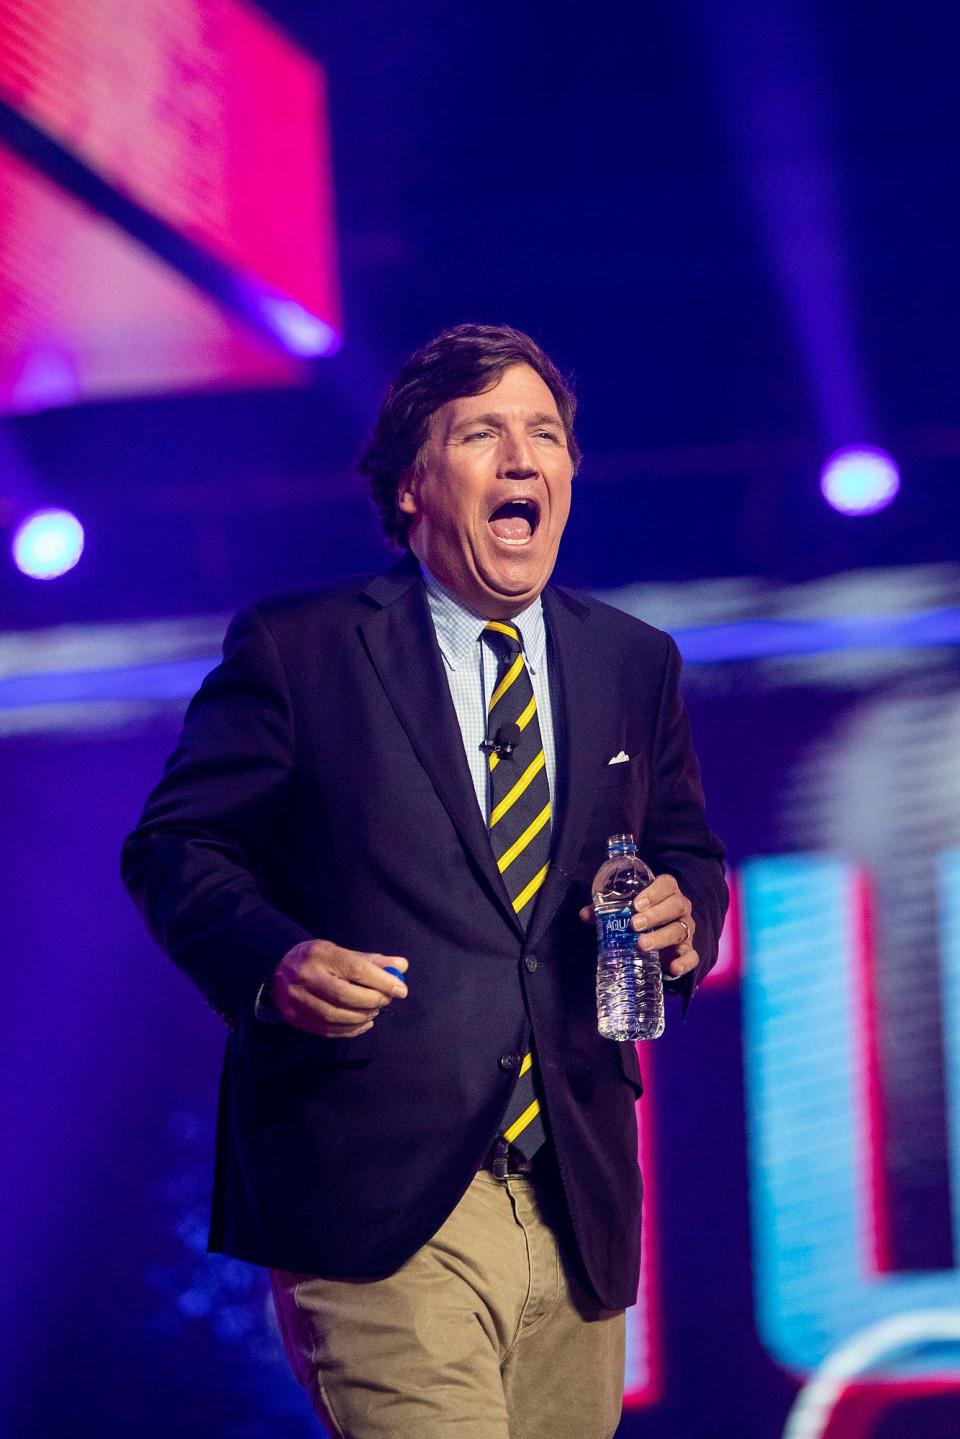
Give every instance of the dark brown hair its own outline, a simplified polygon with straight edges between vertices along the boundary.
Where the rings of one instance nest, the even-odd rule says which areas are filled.
[[[437,335],[413,354],[392,384],[380,408],[371,441],[359,461],[360,472],[365,475],[386,536],[402,546],[407,544],[408,517],[397,508],[397,494],[401,477],[418,466],[428,437],[431,415],[451,399],[480,394],[494,387],[506,369],[517,364],[527,364],[541,377],[553,395],[564,428],[567,445],[575,470],[581,455],[572,430],[577,398],[553,362],[528,335],[511,327],[500,325],[460,324]]]

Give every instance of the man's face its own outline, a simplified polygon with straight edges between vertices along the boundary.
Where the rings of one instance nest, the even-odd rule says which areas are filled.
[[[399,509],[411,517],[410,548],[442,584],[466,606],[483,618],[511,618],[538,596],[551,575],[570,506],[573,467],[554,396],[542,378],[525,363],[508,367],[492,390],[447,402],[433,414],[420,468],[402,479],[398,495]]]

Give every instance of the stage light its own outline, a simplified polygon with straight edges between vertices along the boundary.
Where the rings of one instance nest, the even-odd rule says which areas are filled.
[[[75,516],[64,510],[49,508],[32,512],[17,527],[11,543],[12,555],[17,566],[24,574],[36,579],[50,579],[63,575],[77,564],[84,547],[84,534],[82,526]]]
[[[832,507],[845,514],[858,516],[874,513],[884,508],[893,501],[900,487],[899,469],[891,455],[880,447],[866,446],[854,446],[835,451],[828,459],[822,468],[820,486],[824,497]]]
[[[330,355],[339,347],[339,336],[331,327],[296,301],[282,296],[260,295],[257,302],[260,313],[272,332],[287,350],[298,357],[309,358]]]

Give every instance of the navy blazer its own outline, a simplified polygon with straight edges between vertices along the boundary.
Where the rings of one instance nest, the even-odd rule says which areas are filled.
[[[549,587],[544,594],[558,750],[553,859],[527,934],[520,928],[499,874],[475,794],[419,571],[409,558],[372,580],[256,607],[236,617],[224,642],[224,657],[189,705],[180,742],[123,851],[123,875],[156,937],[230,1024],[221,1095],[211,1247],[259,1264],[334,1277],[375,1277],[394,1271],[437,1230],[462,1196],[495,1137],[517,1073],[510,1060],[532,1035],[572,1241],[587,1279],[601,1304],[616,1309],[634,1302],[638,1277],[641,1186],[637,1162],[634,1104],[642,1088],[635,1047],[602,1039],[596,1030],[595,931],[577,917],[610,834],[631,830],[652,869],[673,873],[693,905],[700,969],[682,985],[687,995],[713,962],[726,903],[721,844],[706,826],[700,779],[678,686],[679,655],[670,637],[606,605]],[[410,960],[409,997],[384,1009],[372,1029],[355,1039],[325,1039],[254,1017],[256,993],[292,945],[317,936],[359,950],[405,955]],[[622,750],[630,762],[608,764]]]

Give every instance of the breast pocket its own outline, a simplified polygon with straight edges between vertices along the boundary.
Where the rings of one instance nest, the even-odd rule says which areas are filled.
[[[639,843],[644,823],[648,792],[648,770],[645,755],[635,755],[628,761],[603,767],[597,776],[593,804],[582,853],[582,864],[593,874],[603,857],[608,838],[616,834],[632,833]]]
[[[636,754],[627,760],[608,764],[602,768],[598,781],[598,789],[617,788],[639,784],[646,786],[647,776],[646,757],[642,754]]]

